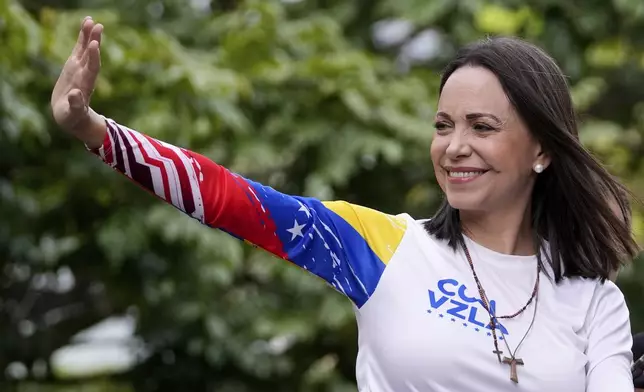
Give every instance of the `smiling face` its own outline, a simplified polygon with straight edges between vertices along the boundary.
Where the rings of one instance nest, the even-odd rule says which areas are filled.
[[[529,201],[536,176],[533,169],[536,164],[548,165],[549,161],[511,104],[496,76],[484,67],[465,66],[456,70],[445,83],[439,100],[436,118],[436,132],[431,145],[431,155],[437,180],[452,207],[464,211],[476,211],[487,212],[510,207],[525,208]]]

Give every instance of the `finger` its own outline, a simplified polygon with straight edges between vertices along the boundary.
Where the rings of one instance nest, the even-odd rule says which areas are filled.
[[[74,47],[72,52],[72,56],[78,56],[79,52],[81,51],[82,43],[84,40],[84,34],[83,30],[86,20],[87,22],[87,16],[81,23],[81,28],[80,28],[76,43]]]
[[[80,89],[75,89],[70,91],[68,95],[68,101],[71,114],[79,113],[85,110],[85,103],[84,99],[83,94]]]
[[[100,69],[101,63],[100,59],[100,55],[99,42],[97,41],[91,41],[87,50],[87,67],[94,79],[97,75]],[[92,81],[92,87],[93,85],[93,79]]]
[[[81,58],[82,57],[87,46],[89,42],[89,36],[91,31],[94,26],[94,22],[91,17],[87,17],[83,20],[77,41],[73,51],[73,55],[77,58]]]
[[[91,56],[89,52],[89,47],[92,43],[96,42],[97,49],[100,45],[102,35],[103,27],[100,23],[94,26],[89,34],[89,42],[82,58],[81,59],[81,63],[84,67],[88,62]]]
[[[90,33],[89,38],[89,42],[96,41],[98,42],[100,47],[100,45],[102,37],[102,33],[104,29],[103,25],[99,23],[99,24],[94,25]]]

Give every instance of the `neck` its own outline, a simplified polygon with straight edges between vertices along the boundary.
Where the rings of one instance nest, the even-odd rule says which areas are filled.
[[[488,213],[468,211],[460,211],[460,218],[464,233],[474,241],[480,245],[497,252],[505,254],[516,255],[523,255],[528,256],[536,253],[531,224],[531,209],[529,205],[525,208],[514,211],[506,211],[495,213]]]

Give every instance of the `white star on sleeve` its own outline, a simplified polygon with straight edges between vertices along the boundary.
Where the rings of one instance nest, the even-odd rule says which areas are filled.
[[[304,212],[307,216],[307,218],[310,218],[311,216],[311,214],[308,208],[302,203],[298,200],[298,204],[299,203],[301,207],[298,211],[299,212]]]
[[[292,234],[292,236],[291,241],[292,241],[297,237],[303,237],[302,229],[307,225],[304,224],[300,225],[297,221],[297,220],[294,221],[294,225],[291,229],[286,229],[286,231]]]

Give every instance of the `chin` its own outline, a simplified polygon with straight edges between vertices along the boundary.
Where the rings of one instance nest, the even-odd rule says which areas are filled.
[[[452,208],[464,211],[471,211],[484,210],[483,204],[484,206],[483,198],[475,194],[464,194],[452,195],[448,193],[447,198],[448,203]]]

